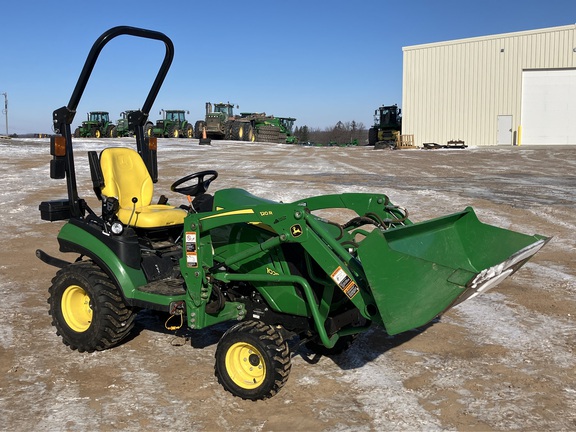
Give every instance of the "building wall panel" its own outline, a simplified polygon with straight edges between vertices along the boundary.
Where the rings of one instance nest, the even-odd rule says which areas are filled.
[[[494,145],[497,141],[498,115],[513,115],[513,131],[517,132],[522,123],[521,115],[522,103],[522,71],[530,69],[559,69],[576,67],[576,25],[544,29],[412,46],[403,48],[403,134],[413,134],[418,145],[428,142],[444,144],[449,140],[458,139],[464,140],[468,145]]]

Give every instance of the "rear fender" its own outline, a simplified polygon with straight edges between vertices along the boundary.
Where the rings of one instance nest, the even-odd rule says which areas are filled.
[[[79,227],[69,222],[64,225],[60,231],[58,237],[61,252],[75,252],[89,257],[104,271],[114,280],[126,299],[133,299],[135,294],[136,288],[146,284],[146,278],[142,270],[131,267],[121,261],[115,253],[101,240],[94,235]]]

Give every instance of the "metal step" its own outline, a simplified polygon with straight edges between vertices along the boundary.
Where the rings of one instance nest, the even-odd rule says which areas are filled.
[[[144,292],[153,294],[157,294],[165,296],[175,296],[184,295],[186,291],[185,283],[183,279],[174,279],[164,279],[148,283],[149,284],[139,287],[138,286],[138,290]]]

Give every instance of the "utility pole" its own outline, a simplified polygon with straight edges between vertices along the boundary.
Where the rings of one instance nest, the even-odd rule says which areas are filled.
[[[7,93],[5,92],[1,94],[4,96],[5,101],[4,108],[2,112],[5,116],[6,134],[6,136],[9,136],[8,127],[8,102]]]

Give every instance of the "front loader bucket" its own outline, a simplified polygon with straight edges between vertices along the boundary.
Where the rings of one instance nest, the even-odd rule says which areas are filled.
[[[518,269],[547,242],[548,238],[537,235],[527,235],[485,224],[479,221],[471,207],[463,212],[386,231],[374,230],[359,244],[358,254],[384,325],[388,334],[395,334],[424,325],[453,306],[495,286]]]

